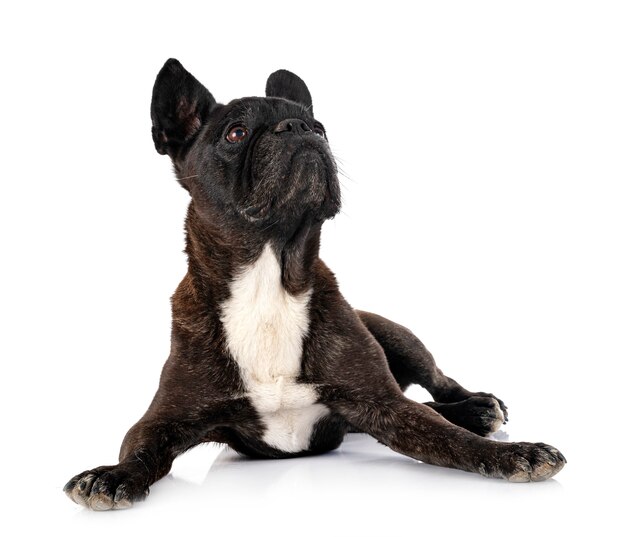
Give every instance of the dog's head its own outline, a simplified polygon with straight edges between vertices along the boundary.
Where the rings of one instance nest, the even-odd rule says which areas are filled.
[[[178,180],[190,192],[195,204],[206,218],[225,218],[246,228],[286,230],[306,219],[321,221],[332,217],[339,211],[340,197],[336,167],[322,124],[314,118],[310,94],[304,82],[294,74],[285,70],[275,71],[267,80],[265,97],[248,97],[234,100],[226,105],[218,104],[208,90],[201,84],[176,60],[170,58],[159,72],[154,86],[151,109],[153,138],[157,151],[171,157]]]

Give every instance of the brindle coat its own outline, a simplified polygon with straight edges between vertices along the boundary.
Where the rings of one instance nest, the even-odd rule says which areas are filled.
[[[265,98],[242,98],[223,106],[176,60],[168,60],[155,81],[152,105],[153,137],[157,151],[171,157],[178,180],[192,195],[185,224],[188,271],[172,298],[171,354],[163,369],[158,390],[146,414],[130,429],[122,443],[118,465],[99,467],[76,475],[64,488],[76,503],[98,510],[127,507],[146,496],[150,485],[168,473],[175,456],[202,442],[219,442],[252,457],[288,457],[320,453],[337,448],[349,430],[364,431],[394,450],[421,461],[515,481],[537,481],[552,477],[566,462],[559,450],[545,444],[495,442],[484,437],[506,421],[506,406],[491,394],[469,392],[438,369],[430,353],[409,330],[377,315],[353,310],[339,291],[334,275],[318,257],[322,222],[338,213],[340,200],[336,169],[323,126],[314,119],[310,94],[303,81],[288,71],[276,71],[268,80]],[[402,390],[414,382],[428,390],[436,402],[420,404],[405,397]]]

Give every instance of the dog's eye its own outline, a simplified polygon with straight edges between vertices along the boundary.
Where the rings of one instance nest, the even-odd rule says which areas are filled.
[[[242,141],[248,136],[249,132],[245,126],[241,125],[238,125],[231,128],[226,137],[227,141],[233,143],[237,143]]]
[[[322,124],[318,122],[314,123],[313,131],[318,135],[324,138],[326,137],[325,130]]]

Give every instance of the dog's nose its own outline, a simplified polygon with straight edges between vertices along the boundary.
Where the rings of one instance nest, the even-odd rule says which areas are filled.
[[[291,118],[280,121],[280,122],[274,126],[273,132],[276,134],[284,133],[288,132],[294,134],[298,134],[302,135],[309,134],[312,132],[310,127],[307,124],[307,123],[299,119]]]

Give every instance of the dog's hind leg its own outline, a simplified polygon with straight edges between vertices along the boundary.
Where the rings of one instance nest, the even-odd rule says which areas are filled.
[[[438,412],[451,422],[478,434],[485,435],[496,431],[507,419],[507,407],[502,401],[489,393],[468,391],[453,379],[445,375],[437,366],[432,355],[423,344],[410,330],[379,315],[362,311],[357,311],[359,318],[384,350],[391,372],[403,391],[411,384],[419,384],[431,393],[435,402],[425,403]]]

